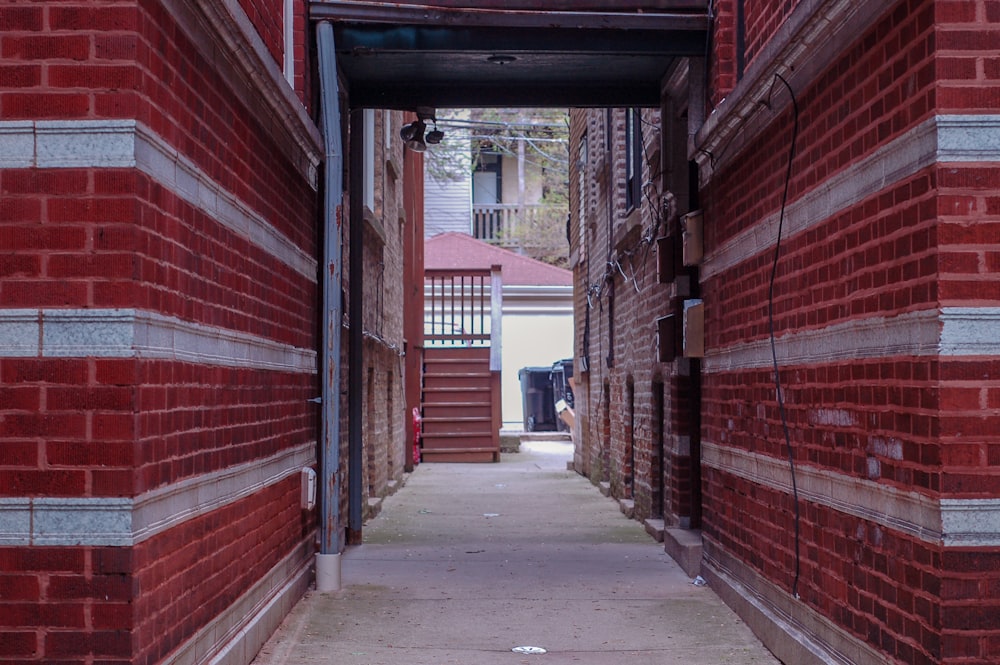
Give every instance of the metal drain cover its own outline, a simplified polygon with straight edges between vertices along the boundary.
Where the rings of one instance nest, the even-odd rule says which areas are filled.
[[[519,646],[512,648],[512,652],[522,654],[533,654],[538,655],[547,653],[547,650],[541,647],[535,646]]]

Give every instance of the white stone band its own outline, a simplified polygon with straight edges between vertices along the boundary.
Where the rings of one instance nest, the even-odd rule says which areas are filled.
[[[800,500],[815,503],[926,541],[950,547],[1000,547],[1000,499],[935,499],[919,493],[900,490],[888,485],[805,464],[796,464],[796,484]],[[790,467],[788,461],[702,440],[701,447],[701,460],[704,465],[787,494],[792,494]]]
[[[195,477],[145,493],[135,498],[89,498],[85,497],[45,498],[0,497],[0,546],[132,546],[195,517],[209,513],[280,482],[316,462],[316,443],[309,442],[270,457]]]
[[[775,340],[775,349],[779,365],[784,366],[821,364],[841,361],[886,358],[898,356],[1000,356],[1000,337],[995,333],[1000,327],[1000,308],[981,308],[955,307],[913,312],[889,318],[877,317],[850,320],[823,328],[806,330],[784,334]],[[707,350],[701,367],[705,373],[715,373],[772,366],[770,340],[765,338],[751,342],[734,344],[724,348]]]
[[[261,370],[313,373],[317,371],[315,351],[278,343],[265,338],[225,329],[206,326],[150,312],[130,309],[77,309],[71,310],[0,310],[0,357],[132,357],[146,359],[160,359]]]
[[[1000,162],[1000,115],[947,116],[931,118],[839,173],[831,177],[787,206],[782,231],[783,241],[822,223],[901,181],[936,163]],[[776,242],[780,211],[776,211],[706,255],[701,268],[701,279],[705,281],[764,251],[771,250]]]
[[[145,173],[182,199],[240,235],[312,282],[317,280],[317,260],[304,252],[257,213],[212,179],[194,163],[141,123],[134,120],[94,120],[40,121],[0,121],[0,169],[23,168],[135,168]]]

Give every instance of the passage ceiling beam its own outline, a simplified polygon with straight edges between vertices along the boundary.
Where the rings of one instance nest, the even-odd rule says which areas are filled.
[[[511,10],[472,8],[434,7],[414,4],[375,2],[353,2],[349,0],[314,0],[310,5],[310,16],[315,20],[331,20],[341,22],[379,23],[457,27],[474,27],[524,29],[550,28],[556,29],[677,30],[705,31],[708,25],[708,14],[705,0],[681,2],[675,4],[689,11],[614,12],[600,11],[530,10]]]

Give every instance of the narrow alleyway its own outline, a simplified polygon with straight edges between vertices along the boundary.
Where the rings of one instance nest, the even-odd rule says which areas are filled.
[[[501,464],[427,464],[419,466],[397,494],[385,501],[382,513],[365,527],[365,544],[344,554],[343,592],[323,595],[311,592],[299,603],[253,663],[257,665],[299,665],[321,663],[368,665],[463,665],[571,663],[614,664],[769,664],[778,662],[708,587],[695,586],[636,522],[627,519],[586,480],[565,468],[573,450],[568,443],[527,442],[518,454],[504,454]],[[515,646],[540,646],[548,651],[542,656],[511,652]]]

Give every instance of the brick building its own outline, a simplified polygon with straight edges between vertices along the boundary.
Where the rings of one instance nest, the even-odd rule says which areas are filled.
[[[658,532],[661,519],[671,551],[710,580],[787,662],[987,663],[1000,654],[1000,542],[998,320],[998,4],[993,0],[764,0],[547,0],[368,2],[361,0],[15,0],[0,6],[0,659],[24,662],[247,662],[313,578],[312,563],[336,557],[406,468],[407,417],[419,386],[420,321],[404,311],[421,298],[420,158],[397,141],[404,111],[448,106],[619,108],[573,113],[573,249],[577,287],[578,467]],[[304,468],[319,470],[319,506],[303,509]],[[771,369],[771,310],[781,392]]]
[[[305,2],[120,1],[10,2],[0,8],[0,635],[0,660],[21,662],[247,662],[312,580],[319,510],[302,506],[303,469],[316,469],[324,435],[320,426],[322,293],[324,144],[314,97],[319,81],[310,60]],[[363,159],[346,169],[359,191],[341,206],[343,259],[350,259],[351,235],[363,234],[361,265],[343,270],[344,318],[342,380],[333,382],[343,424],[334,445],[359,465],[349,481],[346,463],[334,471],[342,491],[334,507],[341,542],[402,476],[408,432],[403,393],[402,283],[404,234],[403,147],[394,137],[403,123],[402,112],[355,112],[342,123],[348,143]],[[359,432],[360,455],[350,446]]]
[[[997,322],[1000,311],[1000,150],[999,4],[992,2],[802,0],[796,3],[715,1],[710,58],[680,61],[665,75],[660,109],[576,110],[572,115],[571,237],[576,285],[577,469],[617,497],[656,533],[663,522],[667,547],[694,574],[699,571],[786,663],[994,663],[1000,661],[1000,397]]]

